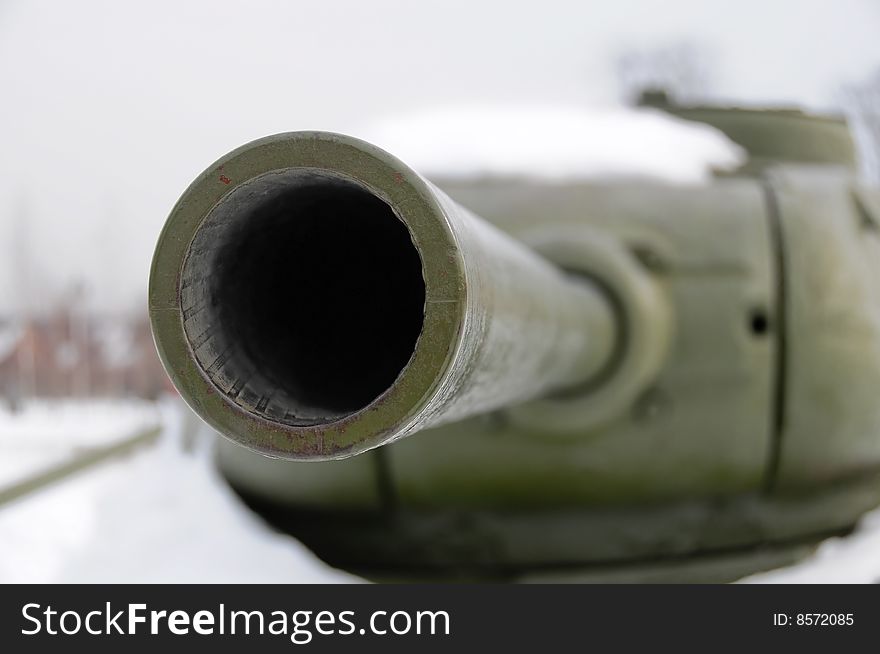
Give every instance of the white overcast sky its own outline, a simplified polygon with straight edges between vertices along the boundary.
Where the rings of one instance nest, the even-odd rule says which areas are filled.
[[[80,276],[88,280],[92,302],[103,306],[142,303],[152,247],[170,207],[191,178],[224,152],[259,135],[299,129],[328,129],[353,133],[386,115],[461,104],[499,105],[602,106],[618,100],[611,63],[616,52],[688,39],[707,44],[718,60],[716,87],[725,98],[747,102],[780,102],[821,109],[832,104],[839,84],[861,78],[880,65],[880,3],[876,0],[542,0],[338,1],[173,1],[125,2],[0,0],[0,239],[0,312],[22,300],[17,260],[32,260],[28,293],[45,295]]]

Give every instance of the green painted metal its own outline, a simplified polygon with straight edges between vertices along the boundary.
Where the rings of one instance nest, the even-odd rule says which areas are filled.
[[[289,147],[290,136],[275,137],[230,154],[196,181],[172,213],[154,260],[151,301],[158,346],[173,379],[192,406],[222,433],[264,453],[301,457],[353,453],[427,426],[419,434],[355,458],[321,463],[270,460],[227,442],[219,448],[218,464],[238,493],[273,522],[301,538],[330,562],[385,577],[489,577],[520,578],[725,580],[789,560],[829,534],[843,533],[880,500],[880,256],[880,193],[855,179],[851,139],[842,121],[792,112],[709,107],[666,107],[680,117],[710,122],[748,149],[752,159],[738,172],[699,186],[671,186],[640,181],[535,183],[520,179],[435,180],[443,193],[386,154],[344,137],[318,137],[317,150]],[[455,278],[446,289],[455,327],[421,336],[412,361],[391,388],[419,388],[402,399],[392,391],[381,419],[360,418],[371,410],[342,418],[350,434],[332,434],[319,448],[309,438],[329,425],[293,427],[251,417],[208,380],[189,349],[177,291],[194,234],[237,181],[294,165],[342,175],[382,198],[408,227],[421,257],[428,300],[434,283]],[[469,341],[466,325],[474,303],[489,323],[507,306],[501,338]],[[584,337],[557,349],[558,336],[581,323]],[[545,346],[546,369],[531,359],[535,345]],[[427,224],[447,227],[430,238],[421,234]],[[432,354],[433,367],[415,362],[420,352]],[[526,314],[541,329],[521,329]]]
[[[150,284],[150,307],[156,341],[163,363],[188,404],[222,434],[258,452],[289,459],[332,459],[353,455],[422,429],[589,382],[607,365],[615,347],[615,319],[611,305],[596,283],[566,275],[518,243],[459,206],[392,156],[354,138],[322,133],[293,133],[274,136],[246,145],[215,163],[187,190],[171,214],[157,246]],[[262,203],[276,201],[278,194],[304,187],[313,196],[316,188],[352,182],[386,204],[407,228],[421,261],[425,297],[422,328],[408,363],[385,392],[355,411],[341,414],[299,405],[296,388],[273,388],[269,394],[249,393],[254,374],[239,333],[220,338],[230,322],[208,312],[217,301],[211,284],[227,262],[221,244]],[[291,242],[291,266],[296,266],[296,247],[334,249],[334,239],[346,238],[343,231],[324,242]],[[356,315],[351,316],[352,329],[358,329]],[[327,301],[345,302],[354,298],[334,298]]]
[[[813,488],[836,478],[870,473],[876,471],[880,457],[880,262],[880,218],[876,191],[855,188],[848,176],[811,169],[786,169],[773,172],[771,189],[778,207],[781,234],[784,242],[786,275],[785,309],[789,326],[786,339],[786,398],[780,442],[777,483],[785,488]]]
[[[808,114],[796,108],[754,109],[739,107],[675,105],[664,93],[649,93],[643,95],[639,102],[642,106],[656,108],[686,120],[712,125],[722,131],[729,138],[746,149],[750,157],[742,172],[757,173],[768,167],[777,167],[780,163],[795,164],[810,164],[842,166],[853,172],[858,168],[855,144],[845,118],[840,116]]]

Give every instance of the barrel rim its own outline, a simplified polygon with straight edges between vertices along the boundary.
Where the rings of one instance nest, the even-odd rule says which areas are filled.
[[[445,213],[425,180],[391,154],[350,136],[324,132],[287,132],[259,139],[236,149],[212,164],[190,185],[172,209],[158,241],[152,263],[149,290],[149,309],[154,339],[161,360],[171,380],[189,406],[219,433],[250,449],[269,456],[288,459],[336,459],[358,454],[406,433],[446,377],[462,339],[467,303],[465,269],[456,239]],[[354,182],[386,202],[407,227],[421,259],[425,291],[424,323],[412,356],[394,383],[367,406],[338,420],[322,424],[303,426],[278,423],[251,413],[235,403],[208,378],[193,356],[180,307],[181,277],[187,253],[199,227],[227,195],[260,176],[294,168],[310,169]]]

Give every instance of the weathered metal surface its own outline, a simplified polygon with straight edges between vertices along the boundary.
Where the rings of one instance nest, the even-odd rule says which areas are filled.
[[[252,494],[232,483],[255,508],[279,528],[292,532],[332,564],[363,573],[409,577],[458,575],[493,577],[515,577],[526,571],[558,574],[593,571],[647,563],[677,565],[687,555],[715,556],[747,553],[760,544],[768,550],[810,544],[827,537],[846,533],[863,512],[880,503],[880,475],[871,475],[822,486],[807,492],[769,496],[760,492],[621,506],[583,504],[566,508],[528,507],[502,510],[480,509],[457,509],[450,504],[429,508],[398,506],[392,511],[332,509],[326,506],[310,508],[300,503],[294,505],[275,496]]]
[[[847,176],[829,170],[788,168],[775,171],[771,177],[785,249],[786,273],[786,323],[791,326],[786,335],[786,380],[777,483],[786,488],[812,488],[839,478],[867,473],[880,468],[880,232],[876,205],[871,206],[876,193],[854,189]]]
[[[571,277],[464,209],[390,155],[356,139],[325,133],[290,133],[252,142],[218,161],[189,188],[173,210],[157,246],[151,278],[150,303],[155,337],[162,360],[187,403],[220,433],[264,454],[291,459],[325,459],[349,456],[426,428],[589,382],[609,364],[617,342],[613,307],[598,285],[588,279]],[[297,363],[266,380],[247,348],[264,337],[263,328],[280,329],[272,323],[237,332],[230,327],[239,317],[224,315],[220,290],[211,284],[240,256],[259,256],[222,247],[250,237],[238,226],[260,220],[272,227],[285,222],[287,210],[272,209],[272,223],[263,219],[264,208],[290,202],[290,211],[301,211],[290,220],[307,220],[303,212],[319,210],[319,202],[332,202],[351,185],[373,200],[382,202],[404,223],[420,259],[424,290],[424,314],[411,357],[390,386],[363,406],[342,412],[301,398],[309,378],[288,380],[282,373],[298,376]],[[292,274],[300,250],[317,249],[332,257],[336,241],[347,237],[343,227],[325,240],[292,239],[287,245],[290,261],[278,274]],[[290,330],[302,322],[321,320],[319,307],[304,305],[297,315],[284,316]],[[263,302],[296,303],[297,285],[292,282],[286,296],[272,297]],[[343,389],[353,380],[339,377],[330,393]],[[349,320],[352,333],[363,328],[354,314]],[[366,207],[363,197],[345,207]],[[343,297],[327,300],[338,303],[357,299]],[[301,195],[303,202],[289,201],[290,194]],[[261,304],[242,304],[260,311]],[[367,366],[353,375],[368,374]]]
[[[846,121],[842,116],[809,114],[794,107],[769,109],[696,105],[692,106],[681,106],[671,102],[664,94],[648,94],[641,99],[642,106],[655,107],[683,119],[711,125],[719,129],[733,141],[745,148],[749,156],[743,171],[759,173],[766,168],[786,164],[812,164],[842,166],[853,174],[857,168],[857,156],[855,143]]]
[[[540,184],[512,178],[439,183],[450,196],[494,225],[489,228],[383,152],[331,142],[297,155],[281,139],[231,154],[192,186],[173,214],[154,263],[151,303],[161,353],[187,400],[214,426],[258,450],[319,457],[355,451],[425,427],[424,432],[353,460],[318,464],[272,461],[228,444],[220,448],[219,465],[232,484],[253,506],[337,564],[393,576],[449,575],[515,578],[584,574],[583,579],[601,578],[611,567],[628,566],[639,579],[724,579],[788,560],[826,535],[846,532],[880,497],[880,415],[875,393],[880,381],[880,195],[855,180],[851,139],[843,122],[794,112],[691,107],[673,113],[717,126],[749,150],[750,162],[737,173],[698,187],[669,187],[640,181]],[[246,411],[225,396],[236,380],[211,385],[191,355],[180,313],[177,277],[196,228],[238,180],[289,167],[292,155],[303,168],[332,170],[382,198],[407,225],[424,267],[426,317],[413,360],[378,403],[318,429],[240,417]],[[689,556],[699,557],[694,568],[680,565]]]
[[[663,365],[630,404],[599,425],[585,412],[563,432],[520,417],[533,403],[436,429],[395,445],[387,452],[401,503],[422,506],[496,507],[501,508],[656,502],[708,493],[725,494],[761,489],[769,472],[778,341],[776,273],[765,199],[760,185],[751,179],[725,179],[706,187],[672,187],[658,184],[586,183],[546,186],[507,181],[444,184],[444,188],[513,236],[532,244],[539,230],[566,232],[579,225],[590,233],[599,231],[634,252],[652,252],[660,264],[651,274],[669,300],[676,324]],[[586,394],[552,399],[560,413],[570,405],[577,406]],[[553,217],[536,227],[529,217],[545,206]],[[752,323],[756,315],[765,316],[767,329],[756,332]]]

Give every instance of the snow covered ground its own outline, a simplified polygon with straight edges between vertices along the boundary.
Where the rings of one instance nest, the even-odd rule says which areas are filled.
[[[63,462],[76,455],[78,450],[106,445],[160,423],[160,416],[154,404],[142,401],[112,401],[92,400],[88,402],[35,400],[26,403],[18,413],[12,413],[5,407],[0,408],[0,488],[4,488],[49,467]]]
[[[139,449],[122,458],[112,460],[0,508],[0,583],[67,582],[219,582],[345,582],[357,579],[327,567],[294,539],[272,532],[233,495],[211,465],[211,438],[202,433],[194,452],[184,453],[180,436],[189,413],[178,400],[169,398],[156,409],[130,403],[34,409],[22,416],[18,435],[39,436],[37,414],[44,414],[46,428],[54,426],[56,437],[65,429],[71,441],[100,440],[99,432],[89,430],[89,425],[123,428],[114,435],[126,434],[123,415],[128,413],[128,428],[143,427],[145,412],[162,421],[166,428],[157,446]],[[34,457],[20,449],[6,449],[10,437],[7,431],[0,440],[0,456],[8,470],[20,458],[30,467]],[[7,416],[0,423],[0,430],[6,431],[16,420]],[[86,415],[104,415],[103,419],[79,420]]]
[[[201,425],[192,452],[184,451],[182,434],[199,423],[177,398],[168,398],[156,406],[143,403],[38,404],[16,417],[0,413],[0,458],[3,468],[0,486],[21,475],[12,473],[21,462],[22,470],[40,468],[59,459],[62,443],[69,453],[74,445],[103,444],[160,420],[165,429],[158,443],[97,466],[0,508],[0,583],[63,582],[328,582],[355,582],[359,579],[326,566],[294,539],[274,532],[240,503],[212,467],[212,434]],[[863,583],[880,581],[880,510],[866,516],[856,533],[844,539],[831,539],[822,545],[815,556],[795,566],[753,576],[744,581],[756,583],[841,582]],[[29,449],[20,440],[31,441]],[[43,451],[44,460],[34,454]]]
[[[880,508],[864,516],[856,531],[847,537],[830,539],[822,543],[814,555],[796,565],[751,576],[742,581],[753,583],[880,583]]]

